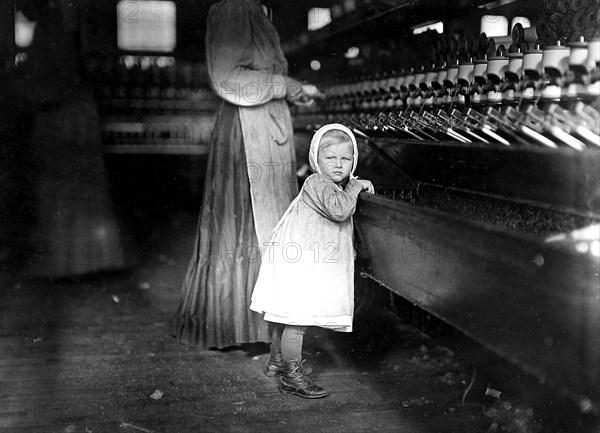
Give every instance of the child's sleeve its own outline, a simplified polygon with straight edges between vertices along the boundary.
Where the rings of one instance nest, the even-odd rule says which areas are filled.
[[[338,222],[344,221],[348,219],[355,213],[357,198],[362,189],[362,185],[355,180],[350,180],[345,189],[341,190],[329,179],[321,175],[314,175],[307,179],[303,194],[304,201],[322,216],[330,220]]]

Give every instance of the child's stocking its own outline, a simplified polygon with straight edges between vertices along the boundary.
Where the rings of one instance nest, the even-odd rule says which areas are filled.
[[[301,365],[302,357],[302,350],[303,338],[305,330],[305,327],[295,326],[289,326],[285,326],[281,340],[281,349],[285,360],[297,360],[299,365]]]

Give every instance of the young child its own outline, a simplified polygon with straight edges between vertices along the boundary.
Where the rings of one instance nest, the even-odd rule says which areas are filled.
[[[358,151],[355,137],[347,127],[339,124],[328,124],[318,130],[311,141],[309,161],[314,174],[307,178],[299,194],[290,205],[275,228],[270,244],[263,255],[259,275],[254,288],[250,309],[264,314],[264,318],[271,324],[272,340],[270,357],[265,367],[265,375],[272,377],[281,374],[280,392],[307,398],[321,398],[327,396],[327,391],[314,383],[306,376],[311,372],[304,370],[301,359],[303,336],[306,326],[316,326],[343,332],[352,332],[354,301],[354,279],[353,216],[359,193],[363,190],[374,193],[371,181],[356,179],[353,175],[357,165]]]

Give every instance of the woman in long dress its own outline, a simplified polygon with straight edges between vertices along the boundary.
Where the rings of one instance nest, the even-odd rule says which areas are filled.
[[[270,239],[274,227],[298,191],[295,166],[292,123],[287,102],[310,97],[310,86],[302,85],[287,77],[287,62],[281,49],[278,34],[257,0],[224,0],[211,7],[208,18],[206,41],[207,65],[212,87],[223,100],[217,115],[210,146],[201,211],[193,253],[182,288],[182,300],[175,318],[175,333],[178,340],[205,348],[221,348],[255,342],[269,342],[271,338],[266,324],[260,315],[249,310],[250,299],[260,266],[260,251]]]

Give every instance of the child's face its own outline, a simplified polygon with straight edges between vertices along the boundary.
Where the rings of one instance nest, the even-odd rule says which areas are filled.
[[[339,143],[330,144],[320,150],[317,158],[317,162],[320,168],[322,173],[338,184],[350,176],[353,164],[354,149],[351,142],[343,141]]]

